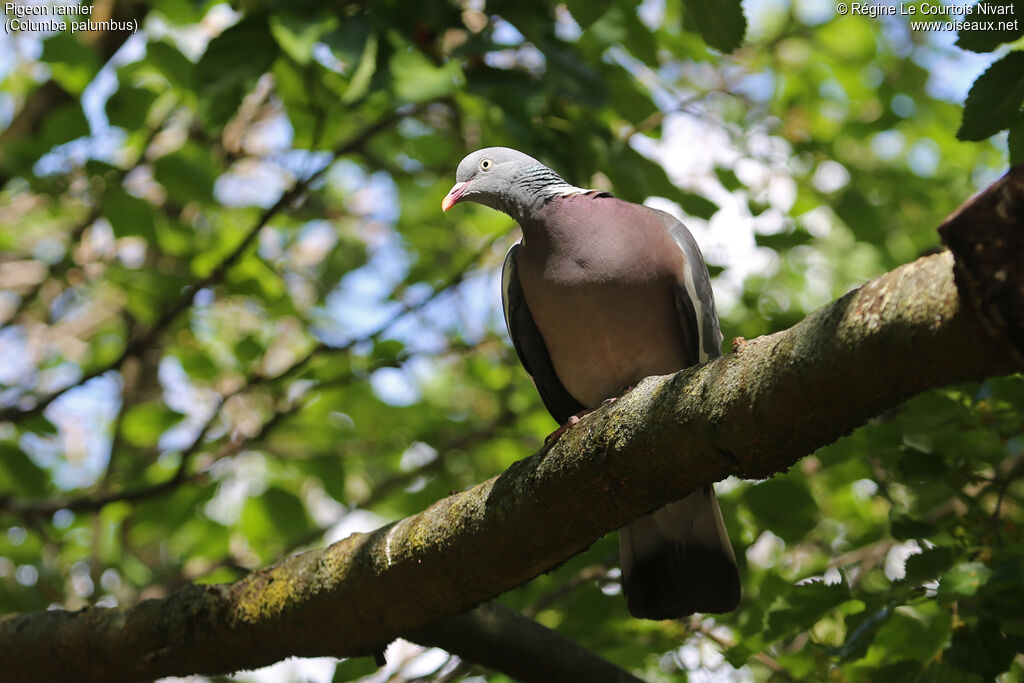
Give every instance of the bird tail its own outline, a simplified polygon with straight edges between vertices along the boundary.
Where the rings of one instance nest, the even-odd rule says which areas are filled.
[[[629,611],[635,617],[655,620],[680,618],[695,613],[725,613],[737,608],[740,597],[740,582],[735,558],[713,488],[709,485],[630,524],[620,531],[620,555],[623,585]]]

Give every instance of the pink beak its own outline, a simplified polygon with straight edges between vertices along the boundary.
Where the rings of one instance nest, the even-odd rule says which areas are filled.
[[[460,200],[464,193],[469,181],[456,183],[451,189],[442,202],[442,210],[444,213]]]

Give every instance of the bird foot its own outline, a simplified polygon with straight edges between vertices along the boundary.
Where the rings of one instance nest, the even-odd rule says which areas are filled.
[[[585,410],[574,415],[570,416],[567,422],[548,435],[545,439],[545,446],[549,447],[555,444],[565,432],[578,423],[582,417],[593,411],[589,410]]]
[[[620,398],[626,393],[633,389],[635,385],[627,385],[620,388],[616,396],[614,396],[604,399],[600,405],[602,407],[610,404],[614,402]]]
[[[608,405],[617,400],[620,396],[616,396],[604,399],[598,408],[590,409],[586,409],[574,415],[570,416],[567,422],[551,433],[545,439],[545,446],[549,447],[553,445],[560,439],[563,434],[579,422],[581,418],[599,408]],[[625,386],[619,391],[620,395],[632,390],[633,386]]]

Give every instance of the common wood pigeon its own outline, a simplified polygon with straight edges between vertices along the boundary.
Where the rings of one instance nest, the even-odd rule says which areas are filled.
[[[520,224],[524,238],[509,250],[502,269],[503,304],[506,323],[518,357],[533,379],[545,406],[560,425],[581,411],[595,408],[647,376],[669,374],[720,355],[721,335],[707,268],[695,240],[681,222],[665,212],[618,199],[606,192],[575,187],[535,159],[511,148],[491,147],[467,155],[457,167],[456,183],[441,204],[444,212],[460,201],[473,201],[506,213]],[[713,488],[709,485],[624,527],[620,535],[621,578],[631,614],[646,619],[678,618],[697,612],[725,613],[736,608],[741,594],[738,569]]]

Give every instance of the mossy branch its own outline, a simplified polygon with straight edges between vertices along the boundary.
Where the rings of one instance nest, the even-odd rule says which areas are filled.
[[[422,512],[367,534],[356,534],[329,547],[302,553],[226,585],[186,586],[169,597],[122,608],[12,615],[0,619],[0,656],[8,680],[141,680],[176,674],[215,674],[265,665],[290,656],[348,656],[378,653],[392,638],[462,612],[553,567],[624,524],[703,485],[731,475],[760,478],[785,469],[800,458],[846,434],[876,414],[926,389],[1013,372],[1020,349],[1011,323],[1023,319],[1012,296],[1001,296],[980,308],[964,305],[954,282],[954,254],[943,251],[887,273],[820,310],[789,330],[750,341],[736,340],[733,352],[704,366],[646,380],[619,400],[587,416],[553,447],[518,462],[503,473],[465,492],[446,497]],[[1019,168],[953,217],[957,234],[1018,241],[1024,221]],[[1023,258],[1016,258],[996,280],[1021,288]],[[976,220],[985,220],[984,230],[968,230]]]

